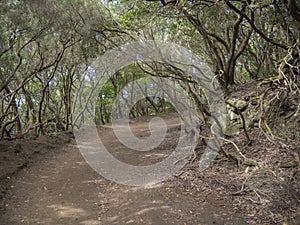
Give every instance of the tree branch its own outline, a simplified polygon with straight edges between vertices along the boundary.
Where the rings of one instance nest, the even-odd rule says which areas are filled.
[[[286,50],[288,50],[288,46],[281,43],[279,43],[268,37],[255,25],[253,20],[249,18],[246,14],[237,8],[228,0],[224,0],[228,7],[229,7],[234,11],[241,16],[242,16],[246,19],[253,29],[256,32],[264,39],[269,42],[273,44]]]

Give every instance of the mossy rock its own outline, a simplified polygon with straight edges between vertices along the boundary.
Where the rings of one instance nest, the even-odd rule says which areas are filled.
[[[248,107],[248,102],[247,102],[243,100],[229,99],[228,102],[229,103],[233,105],[239,110],[243,110]]]
[[[240,130],[238,126],[229,126],[231,125],[227,126],[225,131],[225,135],[229,137],[233,137],[239,134],[240,132]]]

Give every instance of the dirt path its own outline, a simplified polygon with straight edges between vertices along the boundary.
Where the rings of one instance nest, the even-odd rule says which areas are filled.
[[[0,225],[21,224],[59,225],[76,224],[90,225],[107,224],[193,224],[247,224],[241,220],[242,216],[232,210],[232,205],[225,199],[219,198],[208,192],[206,185],[195,186],[183,179],[174,178],[153,187],[145,188],[124,186],[108,181],[92,170],[84,160],[76,146],[75,140],[71,139],[70,143],[63,145],[60,149],[41,156],[35,161],[11,178],[9,182],[10,186],[4,200],[4,208],[1,213]],[[104,143],[117,158],[139,165],[160,160],[166,156],[172,150],[172,143],[176,143],[178,120],[167,116],[168,125],[170,130],[165,142],[155,151],[150,154],[142,153],[138,156],[127,150],[116,140],[110,127],[105,125],[98,130],[103,134]],[[147,121],[136,121],[132,125],[135,131],[141,136],[148,136]]]

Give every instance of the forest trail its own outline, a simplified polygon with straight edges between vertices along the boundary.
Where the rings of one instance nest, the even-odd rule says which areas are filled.
[[[35,224],[46,225],[74,225],[78,224],[87,225],[110,224],[216,224],[247,224],[240,220],[243,216],[235,214],[231,209],[232,207],[226,199],[219,199],[208,193],[204,186],[199,186],[195,195],[194,187],[188,182],[181,181],[176,177],[164,182],[148,188],[124,186],[110,181],[104,178],[91,169],[85,161],[77,148],[75,140],[71,138],[70,142],[59,146],[52,152],[43,155],[13,176],[9,178],[9,190],[4,200],[4,205],[0,217],[1,225]],[[118,158],[132,163],[136,158],[136,164],[142,164],[146,162],[159,160],[167,151],[158,153],[154,151],[150,154],[129,157],[132,153],[123,154],[125,151],[115,138],[112,129],[108,126],[103,126],[99,128],[106,146],[110,146],[110,151]],[[169,116],[165,118],[170,129],[164,147],[173,142],[177,135],[178,119]],[[142,136],[147,135],[148,125],[146,117],[146,121],[137,120],[131,125],[134,130]]]

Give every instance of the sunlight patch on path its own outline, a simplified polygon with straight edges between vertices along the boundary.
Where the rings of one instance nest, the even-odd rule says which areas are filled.
[[[82,216],[86,216],[89,214],[86,211],[80,208],[76,208],[72,206],[68,205],[64,206],[56,204],[48,206],[48,207],[54,210],[58,215],[58,216],[62,217],[71,218],[77,218]]]
[[[95,220],[88,220],[80,222],[80,224],[85,225],[100,225],[101,223],[99,221]]]
[[[172,207],[168,206],[163,206],[159,207],[155,206],[156,207],[150,207],[142,209],[139,211],[133,214],[135,216],[144,214],[150,211],[156,210],[169,209]]]

